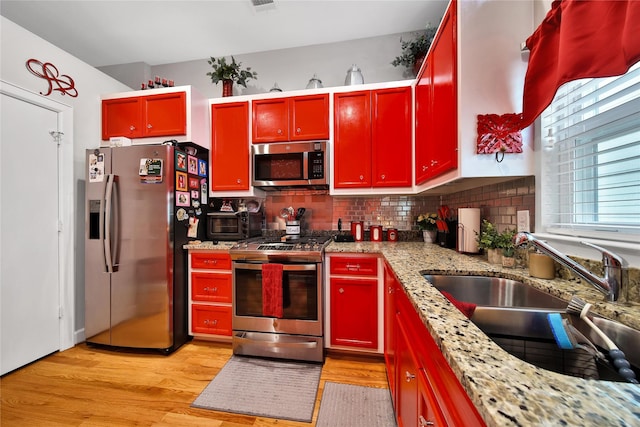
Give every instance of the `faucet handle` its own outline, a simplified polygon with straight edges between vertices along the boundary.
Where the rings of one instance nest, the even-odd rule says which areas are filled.
[[[580,243],[593,248],[602,253],[602,259],[604,267],[622,268],[622,259],[617,255],[604,248],[594,244],[587,242],[583,241]]]

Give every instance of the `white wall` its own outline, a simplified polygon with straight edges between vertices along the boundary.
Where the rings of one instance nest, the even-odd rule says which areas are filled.
[[[34,93],[47,92],[48,88],[47,81],[30,73],[25,64],[30,59],[36,59],[42,62],[50,62],[56,66],[61,74],[66,74],[73,78],[78,95],[75,99],[55,91],[47,97],[73,107],[73,122],[74,184],[75,226],[75,300],[75,327],[77,332],[84,328],[84,193],[85,149],[99,147],[101,136],[101,121],[100,98],[102,94],[129,90],[126,86],[5,18],[0,16],[0,79]],[[62,256],[74,256],[72,252]]]
[[[414,37],[414,33],[402,33],[392,35],[298,48],[294,48],[240,55],[234,55],[235,59],[258,73],[258,78],[250,80],[246,89],[240,86],[234,88],[234,95],[247,95],[268,92],[276,81],[283,91],[304,89],[315,73],[326,87],[343,86],[347,71],[353,64],[357,64],[363,74],[366,83],[374,83],[403,80],[414,76],[407,76],[404,67],[395,67],[390,64],[395,57],[401,54],[400,38],[409,39]],[[175,81],[175,85],[191,85],[207,98],[221,98],[222,84],[214,85],[206,74],[211,68],[207,61],[209,57],[199,60],[154,66],[150,68],[151,74],[146,76],[138,63],[99,68],[137,90],[140,84],[156,75]]]

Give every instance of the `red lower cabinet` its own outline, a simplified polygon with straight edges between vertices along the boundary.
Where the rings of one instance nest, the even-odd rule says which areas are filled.
[[[385,357],[388,363],[393,360],[393,370],[387,369],[397,419],[399,427],[429,426],[470,427],[486,425],[447,362],[397,279],[388,266],[385,268],[385,287],[394,296],[388,301],[393,301],[394,309],[385,309],[385,328],[392,328],[393,339],[385,341]],[[385,337],[389,336],[389,331],[385,331]]]

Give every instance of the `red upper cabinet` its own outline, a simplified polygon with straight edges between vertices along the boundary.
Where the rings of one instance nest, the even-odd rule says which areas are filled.
[[[102,101],[102,139],[107,140],[111,137],[124,136],[130,138],[139,138],[159,136],[185,135],[187,131],[186,108],[186,94],[182,92],[173,92],[164,94],[108,99]]]
[[[359,188],[371,186],[371,99],[370,91],[361,91],[334,94],[334,188]]]
[[[329,101],[328,94],[292,97],[290,100],[289,117],[291,126],[290,131],[290,139],[294,141],[297,140],[325,140],[329,138]]]
[[[143,113],[143,117],[145,120],[142,133],[144,137],[159,136],[182,135],[186,134],[186,94],[182,92],[171,93],[141,97]]]
[[[410,186],[412,177],[411,168],[411,152],[412,136],[411,113],[411,87],[403,87],[402,88],[384,89],[373,91],[372,144],[372,182],[374,187],[397,187]]]
[[[334,137],[335,141],[334,154],[334,188],[406,187],[411,185],[411,87],[405,87],[367,91],[340,93],[334,94]]]
[[[329,107],[327,94],[314,95],[256,100],[252,102],[253,124],[253,143],[262,143],[321,139],[325,140],[329,138],[329,127],[328,123]]]
[[[212,126],[211,143],[211,191],[220,191],[249,190],[249,127],[248,102],[237,102],[233,103],[211,104],[211,122]]]
[[[440,26],[440,30],[434,39],[433,45],[424,65],[416,87],[415,149],[416,155],[415,167],[416,179],[416,184],[421,184],[434,177],[458,167],[458,153],[457,86],[456,82],[457,70],[456,14],[455,7],[450,7],[447,11]]]
[[[142,113],[140,97],[130,97],[126,98],[105,100],[102,101],[102,139],[107,141],[110,137],[123,136],[130,138],[136,138],[142,136]]]

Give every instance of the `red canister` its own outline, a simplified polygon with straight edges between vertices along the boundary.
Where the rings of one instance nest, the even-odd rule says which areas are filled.
[[[373,226],[374,225],[370,226],[370,240],[373,242],[381,242],[382,240],[382,226],[379,225]]]
[[[364,225],[363,221],[352,221],[351,224],[351,233],[353,236],[355,241],[362,241],[364,236]]]
[[[398,230],[394,228],[391,228],[387,229],[387,240],[390,242],[394,242],[398,241]]]

